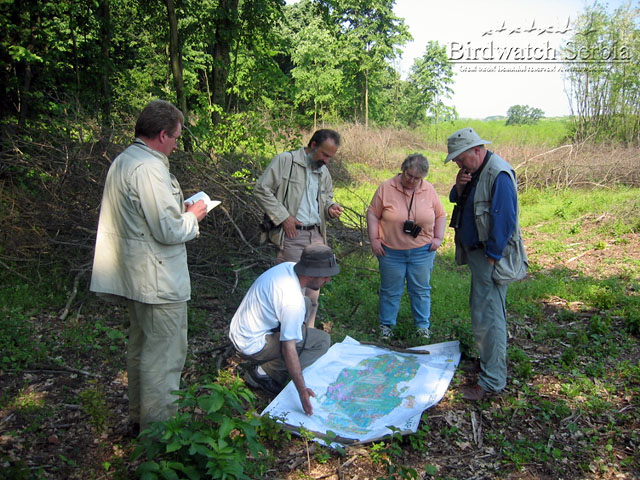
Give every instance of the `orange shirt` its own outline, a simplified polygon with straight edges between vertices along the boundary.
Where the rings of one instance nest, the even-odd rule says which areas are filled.
[[[401,173],[379,185],[373,197],[368,211],[374,214],[379,220],[379,234],[382,244],[393,249],[403,250],[417,248],[431,243],[433,236],[435,219],[446,216],[443,206],[432,184],[423,179],[420,185],[412,192],[405,192],[401,183]],[[423,229],[415,239],[412,235],[404,233],[403,228],[404,223],[407,219],[412,220]],[[412,202],[411,203],[412,193],[414,193]]]

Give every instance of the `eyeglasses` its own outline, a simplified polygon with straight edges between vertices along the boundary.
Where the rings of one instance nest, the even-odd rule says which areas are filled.
[[[423,177],[419,176],[414,176],[410,174],[406,171],[404,171],[403,174],[408,179],[406,180],[415,181],[420,181],[424,178]]]

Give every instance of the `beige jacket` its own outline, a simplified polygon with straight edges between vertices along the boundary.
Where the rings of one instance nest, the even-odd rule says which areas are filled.
[[[254,198],[263,210],[271,219],[275,225],[279,225],[290,215],[295,217],[301,202],[306,186],[307,167],[305,149],[301,148],[292,152],[285,152],[277,155],[259,178],[254,189]],[[328,209],[333,203],[333,189],[331,176],[326,166],[321,166],[320,171],[319,187],[317,197],[321,222],[321,233],[326,244],[326,220],[329,216]],[[284,231],[280,226],[269,232],[269,240],[281,249],[284,241]],[[289,172],[291,172],[291,177],[289,180]],[[287,193],[287,184],[289,184]]]
[[[190,299],[190,285],[185,242],[194,238],[199,234],[198,220],[194,214],[185,212],[183,193],[176,178],[169,172],[169,162],[165,155],[146,146],[139,138],[113,161],[107,176],[101,205],[90,290],[101,294],[114,295],[144,303],[153,304],[182,302]]]

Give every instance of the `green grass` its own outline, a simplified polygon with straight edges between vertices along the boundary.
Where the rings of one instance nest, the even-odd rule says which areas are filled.
[[[47,348],[46,343],[34,340],[34,331],[31,325],[31,317],[43,309],[47,309],[53,306],[62,306],[63,302],[62,291],[58,290],[59,286],[54,282],[46,282],[36,287],[23,280],[16,280],[7,274],[0,279],[3,286],[0,290],[0,350],[0,369],[7,368],[24,368],[43,361],[47,356]]]
[[[534,125],[505,125],[506,119],[500,120],[479,120],[459,119],[454,122],[438,125],[436,134],[436,126],[425,126],[418,130],[433,144],[446,144],[446,140],[449,135],[460,128],[471,127],[484,139],[491,141],[495,144],[507,144],[521,146],[527,145],[553,147],[566,143],[570,130],[570,120],[567,116],[560,118],[547,118]]]
[[[521,209],[521,223],[523,228],[534,227],[541,232],[568,235],[574,233],[579,233],[581,222],[585,221],[585,216],[596,218],[601,216],[610,222],[601,222],[600,233],[615,233],[619,234],[635,232],[639,220],[637,212],[633,210],[638,204],[639,189],[620,186],[607,189],[594,190],[590,189],[581,190],[577,189],[556,190],[550,189],[546,191],[534,190],[520,193],[519,198]],[[573,228],[578,225],[578,229]]]

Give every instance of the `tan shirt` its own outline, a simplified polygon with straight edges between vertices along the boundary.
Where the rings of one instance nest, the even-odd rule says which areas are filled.
[[[412,203],[411,200],[412,192],[406,192],[402,187],[400,174],[381,184],[374,195],[368,210],[379,219],[379,234],[382,244],[393,249],[404,250],[421,247],[432,242],[435,220],[446,216],[443,206],[432,184],[424,180],[415,190]],[[403,232],[403,224],[408,219],[413,221],[423,229],[416,238]]]
[[[146,146],[140,139],[136,141],[117,157],[112,164],[107,175],[101,206],[90,289],[97,293],[113,295],[149,304],[173,303],[190,300],[190,284],[185,243],[199,235],[197,216],[185,210],[183,193],[177,180],[169,171],[169,162],[165,155]]]

